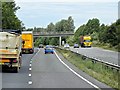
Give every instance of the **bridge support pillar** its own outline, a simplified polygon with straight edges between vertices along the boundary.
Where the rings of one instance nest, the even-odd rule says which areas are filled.
[[[59,46],[61,46],[61,35],[59,38]]]

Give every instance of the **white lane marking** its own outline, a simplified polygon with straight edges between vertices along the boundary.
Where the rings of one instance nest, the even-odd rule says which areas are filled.
[[[29,68],[29,71],[33,70],[31,69],[33,68]]]
[[[32,83],[32,81],[29,81],[28,84],[31,85]]]
[[[30,66],[29,71],[33,70],[32,69],[31,67],[32,65],[32,59],[39,53],[40,49],[38,49],[38,51],[30,60],[30,65],[29,63]],[[28,84],[30,85],[34,82],[31,81],[29,81]],[[29,77],[33,76],[31,75],[33,74],[29,74]]]
[[[33,64],[28,65],[31,67],[32,65]]]
[[[98,89],[101,90],[99,87],[94,84],[83,77],[76,72],[72,69],[66,64],[65,64],[57,54],[55,51],[55,54],[61,63],[64,65],[72,72],[80,78],[89,84],[93,86],[93,87]]]
[[[32,60],[40,51],[40,49],[38,49],[38,52],[30,59],[30,63],[32,67]]]
[[[29,74],[29,77],[33,76],[31,75],[33,74]]]
[[[32,61],[29,62],[32,63]]]

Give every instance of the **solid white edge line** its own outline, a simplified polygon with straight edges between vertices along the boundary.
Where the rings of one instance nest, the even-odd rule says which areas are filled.
[[[55,54],[61,63],[64,65],[72,72],[80,78],[95,88],[99,89],[100,90],[101,90],[99,87],[94,84],[83,77],[76,72],[72,69],[66,64],[65,64],[57,54],[55,51]]]

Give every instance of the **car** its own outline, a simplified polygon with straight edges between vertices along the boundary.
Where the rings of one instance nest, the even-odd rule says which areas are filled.
[[[69,44],[65,44],[64,47],[65,48],[70,48]]]
[[[52,47],[49,45],[48,44],[45,48],[45,54],[50,53],[54,54],[54,50],[53,47]]]
[[[44,48],[43,44],[41,44],[40,43],[39,48]]]
[[[79,48],[79,45],[78,44],[74,44],[74,48]]]

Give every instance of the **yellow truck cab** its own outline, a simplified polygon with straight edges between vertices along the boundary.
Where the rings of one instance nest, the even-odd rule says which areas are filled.
[[[91,36],[82,36],[81,35],[80,40],[81,47],[91,47],[92,41],[91,40]]]
[[[22,53],[32,53],[30,54],[34,53],[34,49],[33,36],[33,32],[31,31],[23,31],[22,34]]]

